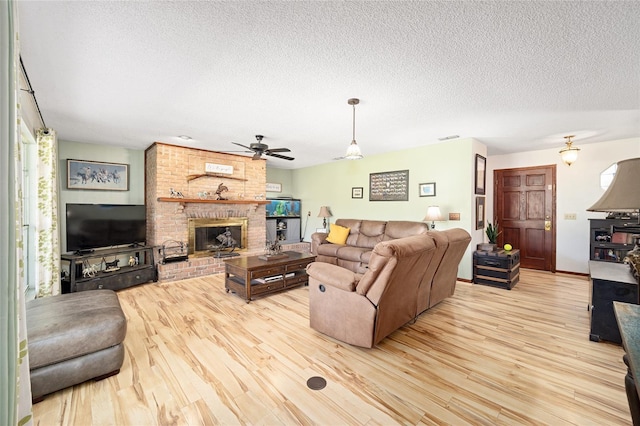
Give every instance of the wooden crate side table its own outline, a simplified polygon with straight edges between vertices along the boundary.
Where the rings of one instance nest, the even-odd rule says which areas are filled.
[[[225,260],[225,291],[235,293],[248,303],[256,296],[263,296],[294,287],[308,284],[308,276],[306,272],[306,266],[315,260],[316,256],[287,250],[287,258],[268,260],[260,259],[260,256],[238,257]]]
[[[507,289],[511,289],[519,282],[520,253],[518,249],[514,249],[509,251],[502,250],[494,251],[474,251],[473,257],[474,283],[498,287]]]

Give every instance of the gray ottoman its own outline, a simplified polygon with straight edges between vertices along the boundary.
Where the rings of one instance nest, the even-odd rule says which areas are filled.
[[[126,320],[115,292],[111,290],[92,290],[47,297],[29,301],[26,305],[27,328],[32,397],[34,402],[39,402],[45,395],[91,379],[99,380],[118,373],[123,362],[124,354],[123,340],[126,334]]]

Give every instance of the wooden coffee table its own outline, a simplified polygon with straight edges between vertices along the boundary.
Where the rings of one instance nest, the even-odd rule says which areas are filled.
[[[297,286],[308,284],[308,276],[306,272],[306,266],[315,260],[316,256],[292,251],[286,251],[287,258],[280,259],[262,260],[260,256],[238,257],[225,260],[225,292],[231,291],[244,298],[248,304],[253,297],[266,295]]]

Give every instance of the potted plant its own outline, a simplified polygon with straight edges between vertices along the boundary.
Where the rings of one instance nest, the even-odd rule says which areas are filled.
[[[480,245],[479,249],[485,251],[493,251],[497,249],[497,239],[500,233],[499,228],[497,220],[494,225],[487,221],[487,226],[485,232],[488,238],[489,242],[488,244],[484,243]]]

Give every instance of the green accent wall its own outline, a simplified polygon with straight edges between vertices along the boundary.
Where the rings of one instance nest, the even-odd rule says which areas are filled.
[[[474,165],[476,149],[484,147],[473,139],[467,138],[377,155],[372,155],[356,161],[342,160],[316,166],[291,170],[267,168],[267,182],[282,183],[282,194],[267,193],[269,197],[281,195],[302,199],[302,212],[311,212],[309,219],[303,218],[303,236],[305,241],[310,241],[310,235],[322,226],[322,218],[317,217],[321,206],[328,205],[333,215],[329,220],[330,224],[339,218],[350,218],[380,220],[399,220],[422,221],[429,205],[438,205],[446,221],[436,223],[436,229],[462,228],[468,231],[474,238],[460,266],[458,277],[472,280],[472,252],[476,242],[482,242],[482,230],[475,231]],[[409,201],[369,201],[369,174],[374,173],[409,169]],[[436,182],[436,195],[432,197],[419,197],[419,183]],[[352,187],[363,187],[363,199],[351,199]],[[460,213],[460,221],[448,221],[448,213]]]

